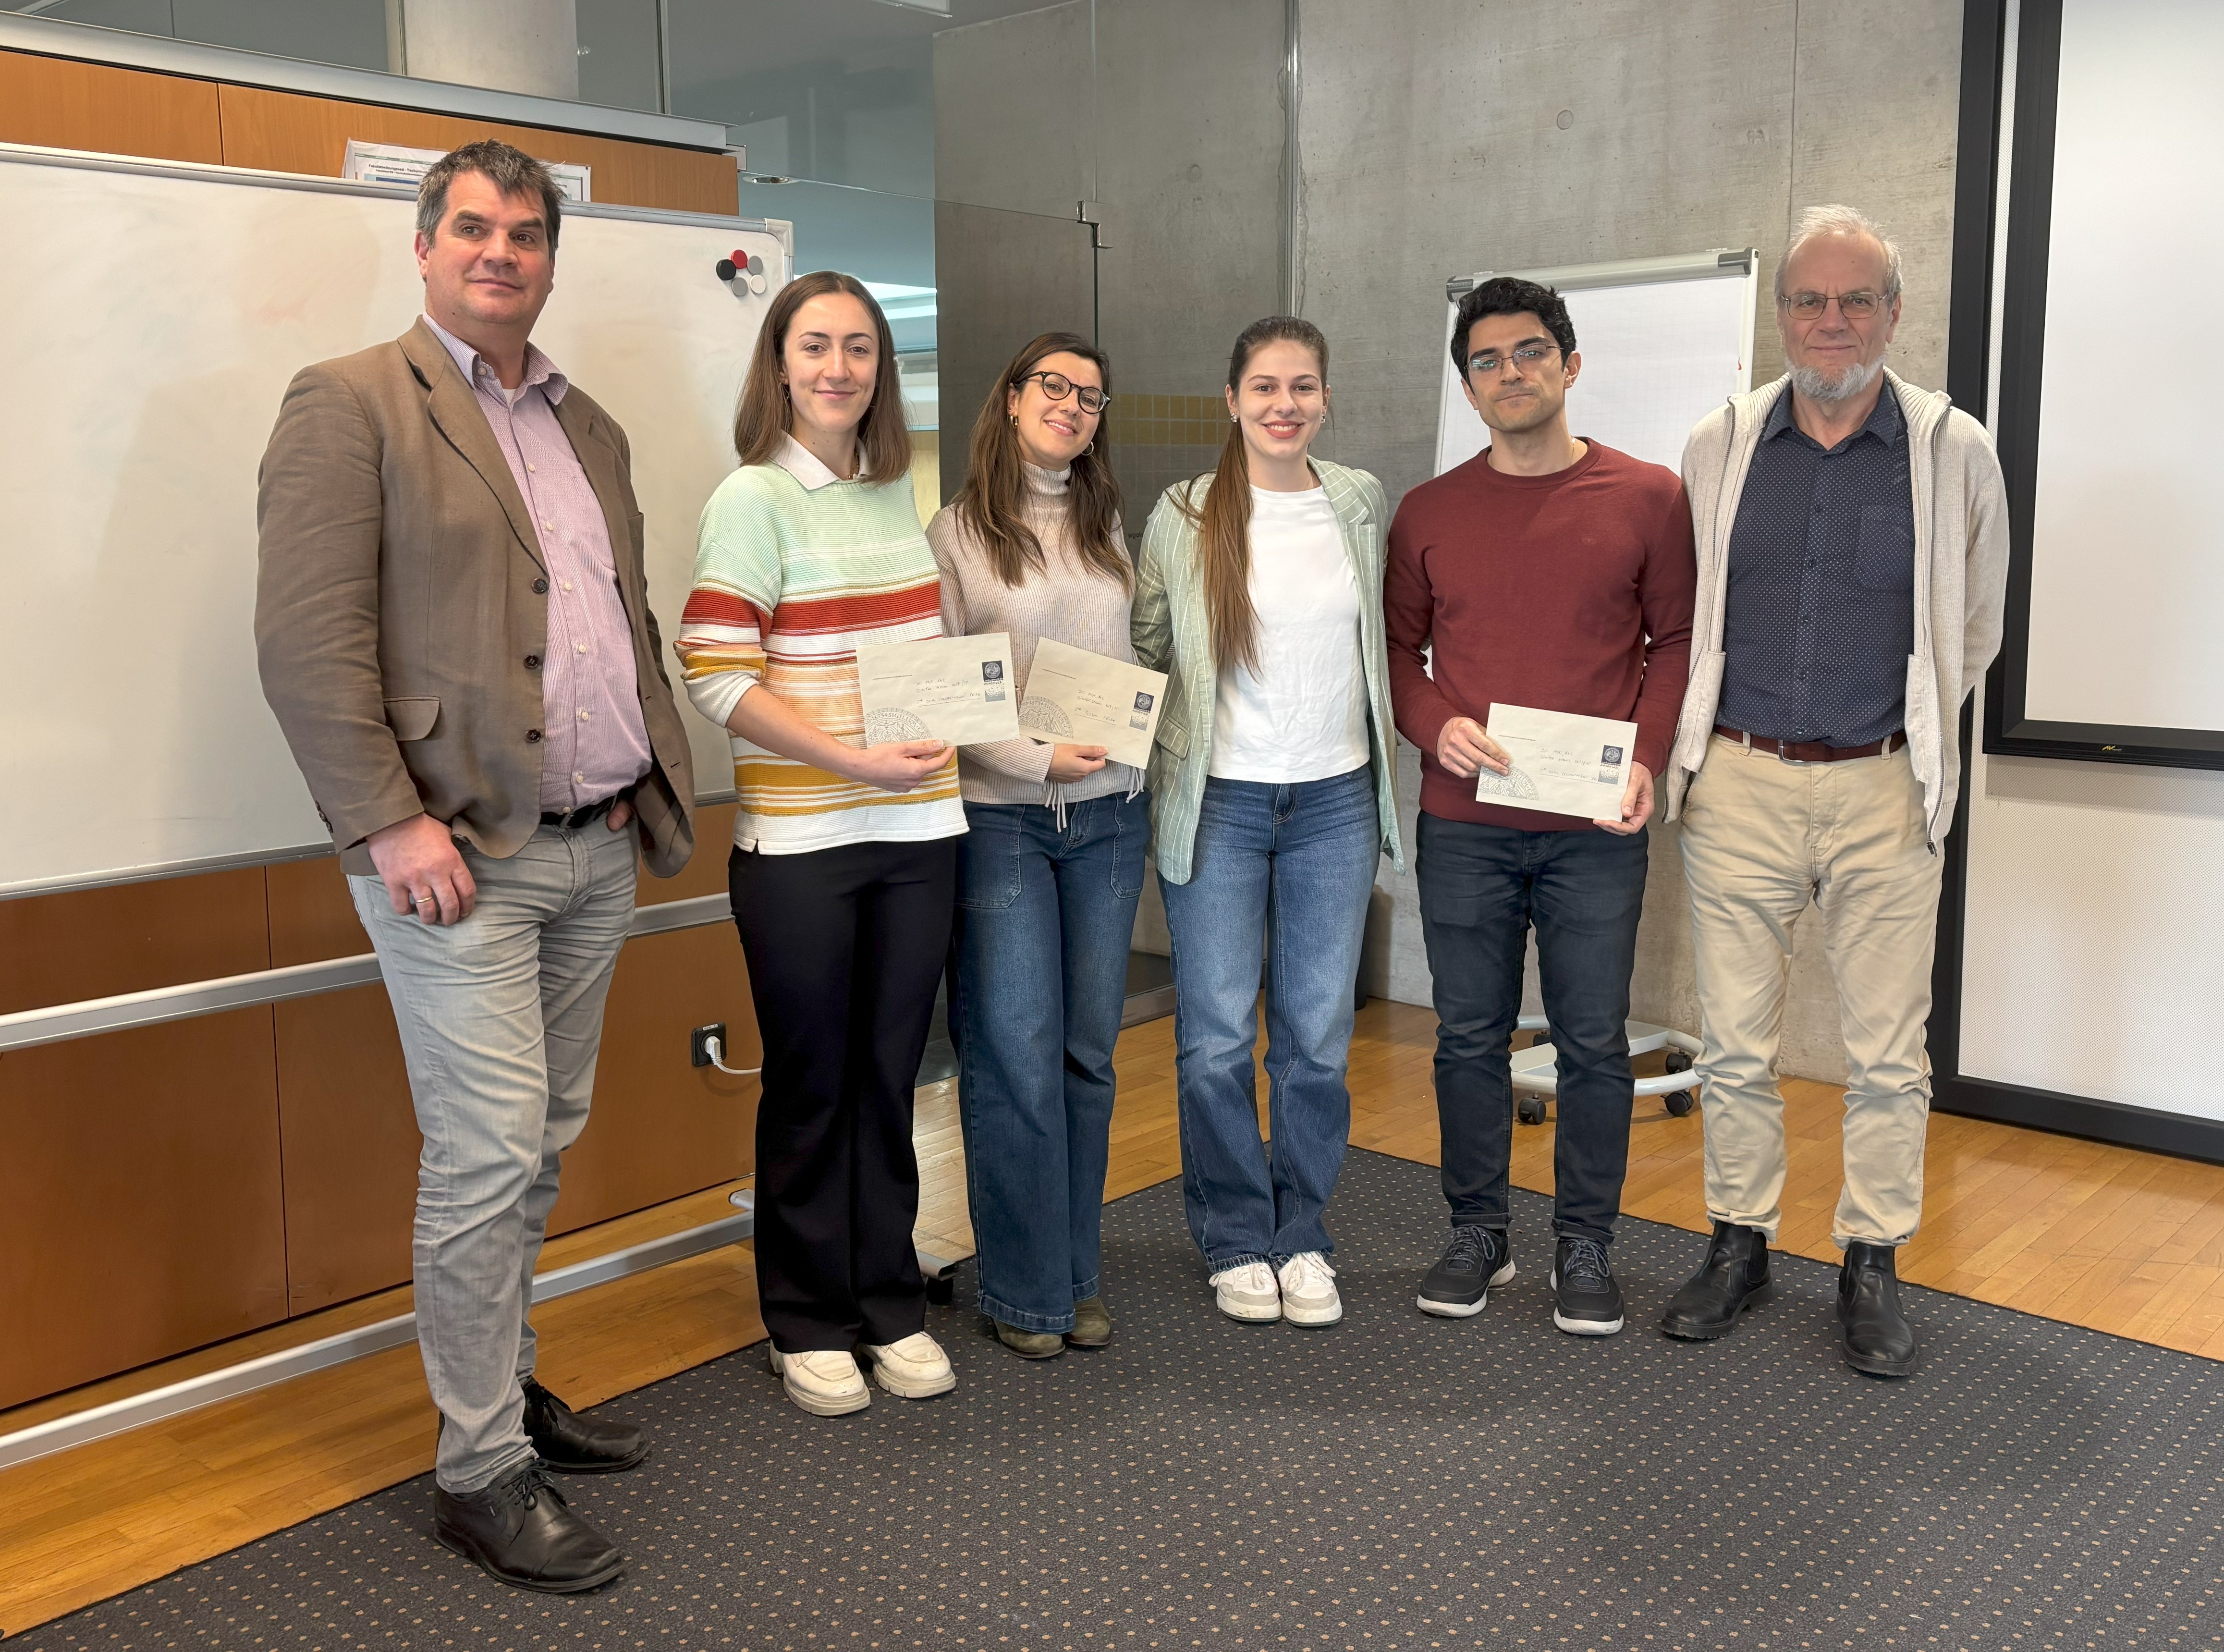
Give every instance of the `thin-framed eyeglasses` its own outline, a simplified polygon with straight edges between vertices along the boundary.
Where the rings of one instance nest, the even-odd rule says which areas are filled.
[[[1101,414],[1112,398],[1108,393],[1096,386],[1077,386],[1064,376],[1052,370],[1039,370],[1022,375],[1014,383],[1015,386],[1031,380],[1039,380],[1046,396],[1052,401],[1062,401],[1073,395],[1083,411],[1092,415]]]
[[[1841,316],[1848,320],[1866,320],[1876,315],[1887,303],[1884,294],[1866,288],[1835,294],[1827,294],[1812,291],[1802,291],[1783,295],[1778,302],[1793,318],[1805,322],[1820,319],[1833,301],[1837,304]]]
[[[1491,376],[1501,372],[1503,363],[1510,359],[1520,372],[1526,376],[1542,365],[1559,349],[1557,344],[1524,345],[1506,356],[1492,351],[1477,352],[1469,358],[1467,365],[1470,373]]]

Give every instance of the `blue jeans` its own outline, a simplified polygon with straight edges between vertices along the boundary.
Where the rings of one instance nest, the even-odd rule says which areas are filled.
[[[1287,785],[1209,778],[1204,792],[1189,883],[1163,884],[1176,992],[1176,1041],[1185,1200],[1191,1231],[1211,1271],[1334,1249],[1322,1218],[1343,1160],[1350,1119],[1346,1072],[1366,912],[1382,841],[1370,768],[1329,779]],[[1258,1130],[1254,1060],[1264,942],[1271,1144],[1262,1144]]]
[[[1059,1333],[1073,1328],[1075,1303],[1098,1294],[1102,1216],[1115,1091],[1114,1049],[1120,1030],[1128,963],[1149,836],[1147,797],[1102,796],[1070,806],[1065,826],[1043,805],[965,805],[969,832],[959,842],[954,1009],[971,1218],[978,1255],[980,1310],[995,1320],[1029,1331]]]
[[[1418,820],[1417,879],[1438,1029],[1435,1079],[1442,1139],[1443,1185],[1453,1224],[1507,1228],[1513,1110],[1509,1044],[1520,1011],[1527,933],[1537,932],[1542,995],[1557,1060],[1554,1228],[1560,1236],[1611,1241],[1625,1175],[1633,1091],[1626,1029],[1636,939],[1648,864],[1647,832],[1625,836],[1597,830],[1535,831],[1450,820],[1423,813]]]

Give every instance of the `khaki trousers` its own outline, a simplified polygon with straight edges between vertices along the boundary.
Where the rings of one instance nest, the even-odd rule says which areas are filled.
[[[1832,1230],[1837,1243],[1904,1244],[1918,1228],[1930,1077],[1925,1042],[1940,875],[1939,858],[1926,845],[1921,794],[1905,747],[1883,757],[1797,765],[1716,735],[1684,805],[1681,847],[1690,896],[1704,1053],[1699,1057],[1705,1142],[1705,1193],[1710,1218],[1777,1234],[1786,1169],[1785,1136],[1776,1070],[1795,926],[1811,897],[1822,914],[1849,1071],[1843,1123],[1844,1181]]]

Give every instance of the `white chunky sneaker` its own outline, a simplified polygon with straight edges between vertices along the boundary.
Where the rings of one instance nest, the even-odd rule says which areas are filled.
[[[910,1335],[890,1345],[864,1345],[861,1351],[871,1366],[875,1380],[889,1393],[908,1399],[925,1399],[951,1391],[956,1385],[955,1373],[944,1351],[931,1336],[923,1332]]]
[[[1279,1276],[1283,1317],[1294,1326],[1323,1326],[1336,1324],[1342,1318],[1343,1306],[1334,1280],[1336,1272],[1320,1252],[1297,1253],[1280,1267]]]
[[[852,1355],[842,1351],[816,1350],[783,1355],[776,1347],[768,1346],[768,1363],[771,1372],[781,1378],[787,1398],[806,1412],[817,1416],[839,1416],[867,1408],[871,1396]]]
[[[1216,1306],[1224,1315],[1236,1320],[1249,1323],[1273,1322],[1283,1315],[1282,1297],[1274,1274],[1266,1263],[1254,1262],[1211,1274],[1209,1282],[1216,1290]]]

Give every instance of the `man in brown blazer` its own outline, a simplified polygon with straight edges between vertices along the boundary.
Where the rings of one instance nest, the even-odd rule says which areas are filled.
[[[632,916],[638,859],[669,877],[690,858],[693,791],[688,751],[646,594],[642,535],[624,432],[528,340],[553,288],[561,199],[546,167],[507,145],[482,141],[444,157],[420,187],[415,247],[425,284],[425,315],[398,341],[303,370],[287,389],[261,472],[257,638],[263,687],[338,850],[357,910],[376,950],[402,1040],[423,1145],[412,1251],[423,1366],[442,1422],[436,1465],[435,1535],[503,1582],[559,1593],[592,1587],[618,1575],[624,1558],[546,1478],[544,1470],[598,1473],[635,1466],[650,1449],[635,1425],[577,1415],[535,1381],[529,1288],[565,1151],[585,1124],[607,989]]]

